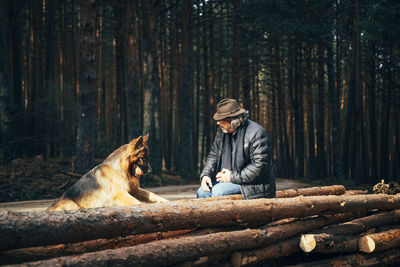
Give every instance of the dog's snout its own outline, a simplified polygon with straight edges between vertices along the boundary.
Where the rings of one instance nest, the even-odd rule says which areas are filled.
[[[139,167],[144,171],[142,172],[148,173],[152,171],[151,166],[149,164],[145,164]]]

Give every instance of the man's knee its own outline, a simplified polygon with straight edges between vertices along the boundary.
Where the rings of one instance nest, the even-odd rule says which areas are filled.
[[[212,196],[222,196],[236,194],[240,193],[240,187],[230,183],[218,183],[218,184],[214,186],[212,192]]]
[[[211,193],[206,191],[201,188],[203,187],[200,187],[197,191],[197,198],[204,198],[211,197]]]

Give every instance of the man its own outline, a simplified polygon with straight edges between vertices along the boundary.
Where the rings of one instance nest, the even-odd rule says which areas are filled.
[[[244,199],[267,198],[275,197],[276,187],[273,173],[271,144],[267,134],[263,128],[255,122],[248,119],[248,111],[240,107],[237,100],[228,98],[220,101],[217,106],[217,111],[213,117],[219,127],[213,144],[211,150],[208,155],[207,162],[201,174],[201,186],[197,192],[197,198],[203,198],[217,196],[237,194],[241,193]]]

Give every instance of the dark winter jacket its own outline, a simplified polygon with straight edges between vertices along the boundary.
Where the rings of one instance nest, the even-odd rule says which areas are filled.
[[[245,125],[239,127],[247,127],[244,139],[244,162],[243,166],[238,166],[239,169],[231,170],[231,182],[237,184],[241,184],[241,192],[244,199],[267,198],[275,197],[276,189],[272,163],[272,154],[270,141],[268,135],[262,127],[254,121],[248,120]],[[200,176],[201,177],[208,176],[214,180],[216,175],[220,170],[220,166],[222,155],[223,132],[219,127],[214,142],[208,155],[207,162]]]

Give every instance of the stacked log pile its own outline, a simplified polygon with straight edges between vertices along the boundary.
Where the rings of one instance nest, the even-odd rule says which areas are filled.
[[[327,186],[281,191],[277,192],[277,199],[267,199],[243,200],[240,195],[196,200],[184,200],[159,204],[148,204],[139,206],[102,208],[60,212],[38,212],[32,213],[0,212],[0,264],[17,264],[23,266],[68,266],[75,265],[104,266],[108,265],[157,266],[179,265],[184,266],[217,266],[284,265],[318,266],[369,265],[376,263],[393,264],[400,261],[400,195],[368,194],[364,191],[346,191],[343,186]]]

